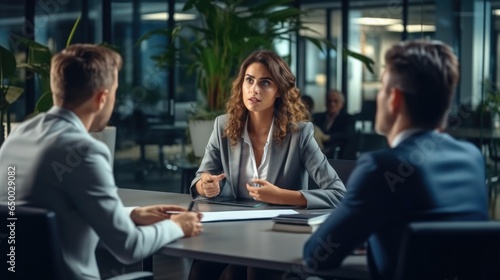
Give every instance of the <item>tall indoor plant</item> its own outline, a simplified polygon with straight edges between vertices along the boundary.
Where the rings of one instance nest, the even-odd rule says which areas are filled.
[[[11,124],[10,115],[8,111],[9,106],[17,100],[23,93],[23,89],[19,87],[14,86],[11,84],[12,78],[16,71],[16,65],[17,65],[14,54],[4,47],[0,46],[0,127],[3,129],[0,129],[0,146],[3,142],[4,136],[9,134],[11,129]],[[4,117],[6,117],[5,124],[4,123]]]
[[[493,127],[495,128],[499,128],[497,123],[500,119],[500,92],[497,86],[493,85],[490,81],[486,81],[485,84],[486,97],[485,100],[485,109],[490,112],[492,120]]]
[[[206,99],[205,107],[199,107],[191,119],[212,119],[223,112],[227,100],[230,94],[232,79],[244,58],[254,51],[260,49],[274,49],[274,44],[279,40],[291,40],[291,35],[300,31],[312,31],[301,19],[305,12],[293,6],[292,0],[273,0],[263,1],[259,4],[251,4],[255,1],[241,0],[187,0],[183,8],[184,12],[194,10],[201,18],[201,26],[193,24],[184,24],[180,23],[172,29],[167,28],[150,31],[143,36],[140,41],[145,40],[155,35],[163,35],[173,39],[177,46],[171,46],[152,58],[161,66],[170,65],[178,60],[181,55],[188,59],[188,69],[196,73],[198,88]],[[329,41],[306,36],[301,36],[320,48],[324,45],[335,48]],[[361,60],[371,69],[373,60],[345,49],[344,54],[353,56]],[[191,32],[195,38],[180,33],[185,29]],[[202,138],[202,142],[207,143],[209,134]],[[191,135],[191,141],[200,139]]]

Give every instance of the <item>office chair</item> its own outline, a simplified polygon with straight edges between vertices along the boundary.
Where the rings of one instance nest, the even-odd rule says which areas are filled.
[[[16,216],[9,216],[9,210],[6,205],[0,205],[0,217],[3,222],[7,224],[13,223],[14,227],[9,228],[5,224],[0,227],[1,268],[0,279],[41,279],[64,280],[63,275],[63,258],[57,226],[56,216],[54,212],[43,209],[25,206],[17,206],[14,212]],[[148,271],[139,271],[120,275],[107,280],[153,279],[153,273]],[[15,265],[15,273],[11,272],[7,270],[11,265]],[[7,256],[12,250],[15,257]],[[8,263],[12,259],[13,263]]]
[[[400,280],[434,279],[463,280],[469,279],[496,280],[500,279],[500,222],[484,221],[454,222],[416,222],[408,225],[400,249],[400,256],[395,279]]]
[[[356,165],[356,160],[350,160],[332,159],[328,159],[329,164],[332,166],[337,173],[339,177],[343,182],[345,184],[346,184],[348,179],[349,179],[351,173],[355,167]],[[311,177],[309,177],[309,181],[308,183],[309,189],[318,189],[319,187],[314,181]]]
[[[358,142],[358,148],[356,152],[356,155],[358,159],[363,153],[377,150],[384,149],[389,147],[387,141],[387,139],[383,136],[379,135],[374,132],[367,133],[363,132],[361,132],[357,135],[359,135]]]
[[[488,196],[490,204],[490,208],[491,216],[494,217],[496,212],[496,203],[498,190],[499,180],[500,175],[498,168],[498,164],[500,161],[500,139],[490,139],[488,145],[489,158],[493,163],[493,169],[490,176],[488,176],[487,187],[488,185]]]

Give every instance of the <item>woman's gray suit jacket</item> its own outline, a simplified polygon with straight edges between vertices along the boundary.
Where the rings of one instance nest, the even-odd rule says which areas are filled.
[[[345,186],[320,149],[313,136],[314,132],[313,124],[308,122],[300,122],[296,132],[288,133],[279,145],[273,142],[271,146],[269,167],[266,180],[279,187],[291,190],[299,190],[307,200],[307,208],[333,208],[338,206],[346,191]],[[228,120],[228,115],[223,115],[216,118],[213,131],[207,145],[204,157],[194,179],[191,184],[191,193],[193,197],[197,196],[195,185],[204,171],[213,174],[226,173],[226,178],[221,181],[221,191],[220,196],[237,197],[237,188],[242,188],[246,190],[246,186],[239,186],[239,172],[243,138],[235,146],[231,146],[228,138],[222,136]],[[321,189],[308,190],[308,182],[309,175]]]

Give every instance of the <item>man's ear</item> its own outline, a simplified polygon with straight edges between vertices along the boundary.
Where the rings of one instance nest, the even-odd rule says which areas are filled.
[[[107,89],[102,89],[104,90],[99,90],[96,94],[94,100],[94,105],[97,110],[102,110],[104,106],[105,105],[109,94],[109,90]]]
[[[393,87],[390,92],[389,103],[389,108],[392,113],[396,113],[399,112],[404,104],[404,96],[403,91],[397,88]]]

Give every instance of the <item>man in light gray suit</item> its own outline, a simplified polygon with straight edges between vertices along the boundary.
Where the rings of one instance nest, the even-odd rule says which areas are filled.
[[[0,170],[8,170],[8,167],[15,167],[16,205],[29,205],[55,211],[58,222],[64,261],[65,279],[98,279],[99,275],[95,255],[95,249],[99,238],[117,259],[124,263],[132,263],[150,255],[166,244],[178,238],[196,235],[202,231],[199,213],[187,212],[171,216],[164,211],[186,211],[183,207],[167,205],[158,205],[126,209],[118,196],[110,164],[110,151],[106,146],[89,135],[88,130],[99,131],[105,127],[112,113],[118,81],[118,72],[122,63],[121,57],[115,52],[100,45],[72,45],[54,56],[51,63],[51,88],[55,107],[21,124],[7,139],[0,150]],[[5,186],[0,193],[0,203],[7,202],[7,191]],[[0,172],[0,182],[7,182],[7,172]]]

